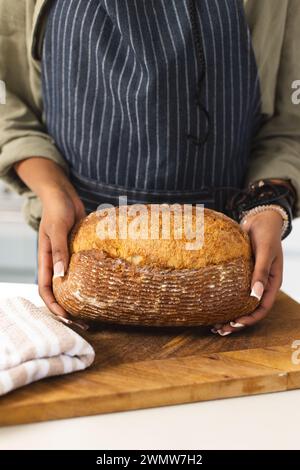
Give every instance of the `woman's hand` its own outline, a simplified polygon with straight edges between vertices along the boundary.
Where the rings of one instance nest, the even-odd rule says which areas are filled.
[[[17,174],[20,178],[41,200],[43,209],[39,232],[38,263],[38,275],[39,293],[49,309],[54,313],[65,318],[67,315],[63,308],[59,306],[54,297],[52,290],[52,279],[53,273],[58,276],[62,275],[66,272],[69,260],[68,246],[67,239],[70,231],[75,223],[85,216],[85,212],[84,207],[68,177],[64,170],[56,163],[46,158],[40,157],[29,157],[17,163],[14,167]]]
[[[39,230],[38,255],[38,277],[39,293],[42,298],[49,309],[55,314],[64,317],[68,317],[65,311],[56,301],[52,289],[52,276],[63,276],[67,269],[69,261],[68,242],[68,235],[75,223],[85,216],[85,212],[84,207],[78,196],[74,194],[70,195],[66,190],[56,188],[47,192],[47,197],[43,199],[43,206],[42,217]]]
[[[255,265],[251,285],[252,290],[251,294],[261,300],[260,304],[254,312],[249,315],[242,316],[234,321],[224,325],[214,325],[212,332],[225,336],[231,333],[239,331],[247,326],[253,325],[266,317],[274,302],[278,291],[282,283],[283,263],[283,257],[281,241],[281,234],[283,222],[281,215],[273,210],[267,210],[248,217],[242,227],[249,235],[255,259]]]

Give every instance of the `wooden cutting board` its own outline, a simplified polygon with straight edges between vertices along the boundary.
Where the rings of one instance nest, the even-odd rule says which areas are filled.
[[[102,413],[208,400],[220,398],[249,395],[300,388],[300,356],[293,344],[300,350],[300,305],[283,293],[279,293],[276,303],[267,319],[252,328],[236,334],[223,337],[212,334],[208,328],[146,329],[129,327],[103,326],[86,334],[86,338],[91,342],[96,351],[96,360],[89,370],[55,378],[47,379],[20,389],[0,398],[0,425],[7,425],[98,414]]]

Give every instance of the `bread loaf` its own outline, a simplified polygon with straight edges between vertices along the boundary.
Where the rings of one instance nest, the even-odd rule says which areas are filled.
[[[66,276],[53,278],[53,291],[58,303],[72,315],[82,319],[125,324],[174,326],[179,325],[210,325],[235,319],[254,310],[258,303],[257,299],[250,297],[250,287],[253,264],[251,248],[248,236],[235,221],[221,213],[205,208],[203,213],[204,223],[199,225],[199,214],[195,207],[191,208],[190,217],[184,218],[184,206],[150,205],[143,206],[147,223],[141,223],[141,211],[133,210],[134,206],[124,206],[93,212],[74,227],[69,240],[70,262]],[[161,207],[169,210],[169,218],[164,219]],[[201,247],[199,234],[203,228],[204,241]],[[155,237],[153,230],[156,226]]]

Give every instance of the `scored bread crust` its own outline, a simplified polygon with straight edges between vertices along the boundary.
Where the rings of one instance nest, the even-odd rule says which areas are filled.
[[[98,238],[96,230],[100,214],[96,212],[83,219],[74,229],[70,238],[70,265],[64,278],[53,278],[53,292],[59,304],[75,317],[88,320],[125,324],[163,326],[176,326],[209,325],[226,322],[253,311],[258,304],[257,298],[250,297],[250,287],[253,268],[253,261],[249,239],[236,222],[222,214],[205,208],[204,245],[198,250],[188,250],[184,248],[185,239],[179,240],[132,240],[128,239],[102,240]]]

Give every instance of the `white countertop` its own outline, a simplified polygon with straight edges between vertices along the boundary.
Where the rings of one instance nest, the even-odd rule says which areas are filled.
[[[151,449],[289,449],[300,448],[299,433],[300,411],[300,390],[255,396],[227,399],[191,404],[163,407],[152,409],[117,413],[95,416],[0,428],[0,450],[7,449]],[[37,293],[37,286],[25,284],[11,284],[1,283],[0,288],[0,297],[22,295],[38,304],[43,305]]]

